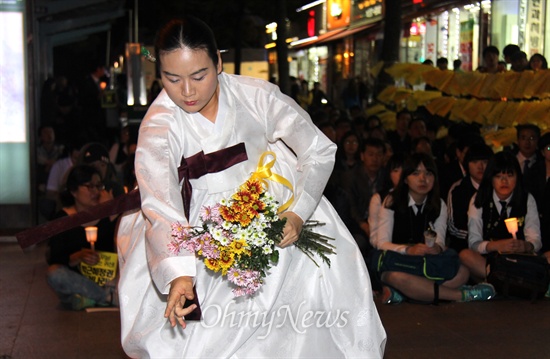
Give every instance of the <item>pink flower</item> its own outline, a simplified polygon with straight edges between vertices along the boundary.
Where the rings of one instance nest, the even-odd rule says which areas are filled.
[[[179,253],[180,249],[180,242],[176,240],[172,240],[168,245],[168,249],[171,254],[176,255]]]

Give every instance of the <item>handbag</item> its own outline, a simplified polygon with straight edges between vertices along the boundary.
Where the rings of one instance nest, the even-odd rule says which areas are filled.
[[[547,291],[550,281],[549,266],[546,258],[534,254],[520,253],[495,253],[487,256],[487,264],[489,273],[486,281],[495,287],[496,291],[506,297],[511,296],[534,300],[542,296]]]
[[[387,271],[398,271],[424,277],[431,280],[442,282],[452,279],[457,275],[460,265],[458,254],[452,249],[448,249],[437,255],[416,256],[412,255],[406,255],[393,251],[381,251],[378,260],[378,272],[381,273]]]

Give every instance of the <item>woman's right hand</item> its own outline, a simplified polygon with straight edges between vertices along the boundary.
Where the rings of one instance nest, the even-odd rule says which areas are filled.
[[[189,314],[195,310],[197,306],[193,304],[186,308],[183,308],[185,301],[194,299],[193,284],[192,277],[187,276],[183,276],[175,279],[171,282],[168,297],[167,305],[164,316],[169,319],[172,327],[175,327],[176,323],[178,323],[184,328],[187,326],[184,318],[185,315]]]

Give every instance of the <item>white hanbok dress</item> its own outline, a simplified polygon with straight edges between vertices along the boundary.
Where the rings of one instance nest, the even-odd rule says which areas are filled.
[[[178,107],[163,90],[151,106],[140,127],[135,166],[142,202],[141,209],[126,213],[120,222],[117,241],[121,272],[119,287],[123,348],[130,357],[141,358],[382,358],[385,350],[386,335],[374,303],[368,273],[357,245],[337,214],[322,193],[333,166],[335,145],[320,132],[301,108],[275,86],[265,81],[221,73],[220,78],[220,106],[215,124],[208,123],[200,114],[188,114]],[[316,230],[335,239],[337,255],[331,255],[331,268],[318,259],[319,267],[295,246],[279,249],[279,263],[271,268],[260,291],[251,297],[233,298],[231,283],[211,271],[191,253],[170,254],[168,245],[171,240],[171,224],[175,222],[186,223],[177,171],[182,156],[189,157],[202,150],[206,154],[244,142],[248,159],[218,173],[211,173],[190,181],[193,187],[189,223],[199,225],[198,215],[202,205],[212,205],[229,196],[255,171],[260,157],[265,151],[274,151],[277,157],[273,172],[286,177],[294,186],[294,200],[289,209],[305,220],[314,219],[327,223]],[[188,321],[186,330],[179,327],[172,328],[164,315],[169,283],[178,276],[193,276],[202,312],[202,321]],[[269,190],[283,204],[292,193],[282,185],[270,183]]]

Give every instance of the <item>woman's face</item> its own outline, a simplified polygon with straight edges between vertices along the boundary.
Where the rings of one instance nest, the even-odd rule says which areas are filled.
[[[93,174],[90,181],[78,186],[77,190],[71,192],[75,200],[75,205],[77,208],[89,208],[99,204],[100,194],[104,187],[101,180],[100,176],[97,174]]]
[[[344,141],[344,152],[348,155],[353,155],[357,153],[359,144],[358,138],[355,136],[348,136]]]
[[[168,52],[164,52],[160,56],[161,72],[161,77],[164,88],[172,101],[185,111],[189,113],[194,113],[198,112],[208,119],[214,121],[217,113],[218,99],[218,79],[217,75],[222,71],[221,58],[218,62],[218,66],[215,66],[212,60],[208,55],[207,51],[202,49],[194,50],[187,48],[183,48]]]
[[[409,187],[409,192],[411,196],[417,203],[424,200],[430,191],[433,189],[435,178],[434,174],[430,171],[428,171],[423,163],[420,163],[416,169],[416,170],[406,177],[405,182]]]
[[[538,70],[542,69],[543,62],[541,61],[543,60],[538,57],[535,57],[531,59],[530,67],[534,70]]]
[[[501,172],[492,177],[492,184],[495,191],[497,195],[500,200],[504,200],[511,196],[516,186],[517,180],[517,176],[514,172],[513,174],[507,173],[503,173]]]

